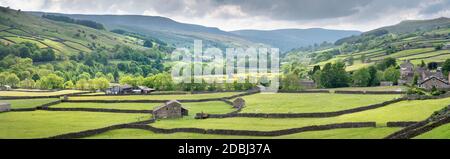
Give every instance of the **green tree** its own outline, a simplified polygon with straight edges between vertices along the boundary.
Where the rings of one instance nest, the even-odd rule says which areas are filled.
[[[64,85],[64,89],[71,89],[75,88],[74,83],[73,82],[69,80],[70,81],[65,82]]]
[[[377,71],[378,72],[376,68],[374,67],[376,66],[369,66],[368,69],[368,71],[370,75],[370,79],[369,86],[378,86],[380,83],[380,79],[377,75]]]
[[[448,74],[450,71],[450,59],[446,59],[444,63],[442,65],[442,70],[447,77],[448,75]]]
[[[369,70],[367,68],[363,68],[354,72],[352,76],[353,84],[353,85],[363,87],[369,86],[370,84],[371,76]]]
[[[337,62],[333,64],[329,63],[325,64],[325,65],[322,70],[315,75],[316,80],[318,80],[319,85],[326,88],[331,88],[344,87],[348,86],[349,80],[350,82],[350,77],[346,71],[345,70],[345,64],[341,62]]]
[[[12,73],[11,73],[7,76],[6,77],[6,84],[11,86],[12,87],[17,87],[20,82],[20,80],[17,76],[16,74]]]
[[[388,81],[390,81],[394,83],[397,83],[399,78],[400,78],[400,71],[398,70],[394,67],[390,67],[385,70],[383,75],[385,80]]]
[[[84,79],[80,79],[82,80],[78,80],[76,84],[76,88],[80,90],[87,90],[89,89],[89,85],[88,80]]]
[[[19,85],[21,88],[25,88],[30,89],[35,88],[36,82],[34,80],[30,79],[26,79],[22,81],[21,81]]]
[[[293,91],[300,90],[303,88],[300,85],[300,81],[299,77],[295,74],[291,73],[284,75],[281,82],[282,88],[282,90],[289,91]]]
[[[384,59],[381,62],[377,63],[377,69],[380,70],[384,71],[385,70],[388,68],[393,66],[394,68],[397,65],[396,60],[396,59],[389,57]]]
[[[39,80],[40,88],[45,89],[58,89],[63,88],[64,84],[64,78],[60,77],[55,74],[50,74],[48,75],[43,77]]]

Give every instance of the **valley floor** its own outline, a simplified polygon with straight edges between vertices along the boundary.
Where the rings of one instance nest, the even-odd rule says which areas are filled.
[[[245,107],[238,111],[224,100],[233,101],[240,92],[177,95],[113,96],[99,96],[98,94],[70,96],[67,101],[56,98],[44,98],[49,92],[30,92],[31,96],[35,97],[42,93],[43,98],[29,99],[16,99],[0,100],[0,103],[11,103],[12,111],[0,113],[0,139],[48,138],[68,138],[76,134],[76,138],[97,139],[209,139],[213,138],[226,139],[242,138],[257,139],[380,139],[403,129],[406,125],[393,125],[388,123],[396,122],[413,123],[425,120],[435,112],[448,106],[450,98],[445,98],[422,100],[398,100],[404,95],[392,94],[371,95],[367,94],[310,93],[289,93],[263,94],[259,93],[242,96],[246,103]],[[180,100],[184,108],[189,109],[189,115],[178,119],[164,119],[152,120],[151,110],[158,106],[164,104],[159,100]],[[449,134],[450,128],[447,124],[420,135],[415,138],[450,138]],[[222,115],[233,113],[251,115],[244,117],[236,116],[216,118],[212,116],[206,119],[195,119],[197,113],[202,113]],[[301,116],[306,115],[331,114],[327,116]],[[281,114],[286,116],[281,118],[272,116]],[[1,91],[0,96],[10,96],[11,92],[4,95]],[[81,133],[89,130],[96,133]],[[263,116],[250,116],[254,114]]]

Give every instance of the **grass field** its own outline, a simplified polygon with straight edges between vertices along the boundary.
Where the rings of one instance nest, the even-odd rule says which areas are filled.
[[[162,103],[75,103],[65,102],[57,105],[51,106],[53,108],[97,108],[110,109],[131,110],[152,110],[156,107],[162,105]],[[206,102],[186,103],[182,103],[183,107],[184,107],[189,110],[189,115],[194,118],[195,114],[196,113],[204,112],[219,113],[227,113],[233,111],[232,106],[229,105],[223,102],[218,101],[216,102]]]
[[[414,138],[417,139],[450,139],[450,124],[445,124],[430,131],[416,137]]]
[[[316,89],[319,90],[330,90],[335,91],[335,90],[352,91],[406,91],[407,89],[407,87],[403,86],[379,86],[375,87],[345,87],[341,88],[323,89]]]
[[[259,118],[234,118],[212,119],[199,120],[193,121],[194,119],[185,117],[181,119],[167,120],[161,120],[150,125],[157,127],[166,128],[177,128],[182,127],[189,128],[222,129],[251,130],[276,130],[316,125],[347,122],[377,122],[377,125],[382,127],[386,125],[387,122],[392,121],[420,121],[425,119],[431,115],[434,112],[447,106],[450,101],[449,97],[444,99],[418,101],[405,101],[389,105],[389,106],[371,110],[334,117],[328,118],[285,118],[281,119]]]
[[[65,102],[50,107],[55,108],[92,108],[111,109],[130,110],[151,110],[155,107],[160,105],[162,104],[154,103],[76,103]]]
[[[43,98],[41,99],[28,99],[10,100],[0,100],[0,103],[7,103],[11,104],[11,108],[14,109],[32,108],[36,108],[38,106],[48,103],[58,100],[57,98]]]
[[[222,135],[211,135],[187,133],[161,134],[156,134],[148,131],[131,129],[115,130],[93,136],[88,138],[112,138],[117,139],[124,138],[139,139],[143,138],[152,139],[199,139],[208,138],[215,139],[248,138],[252,139],[269,138],[291,139],[295,138],[342,139],[367,138],[371,139],[382,138],[402,128],[387,128],[386,123],[392,121],[420,121],[429,117],[432,113],[445,107],[450,103],[450,98],[443,99],[404,101],[376,109],[328,118],[287,118],[283,119],[265,118],[230,118],[216,119],[212,118],[202,120],[194,119],[195,114],[202,112],[214,114],[222,114],[234,111],[233,107],[221,101],[206,102],[182,103],[183,107],[189,110],[189,115],[179,119],[160,119],[150,125],[160,128],[193,128],[216,129],[251,130],[266,131],[286,129],[315,125],[349,122],[377,122],[377,128],[357,128],[307,132],[275,137],[240,136]],[[34,111],[32,112],[14,112],[0,113],[0,138],[39,138],[92,129],[113,125],[138,121],[151,118],[151,114],[133,114],[86,112],[68,112]],[[400,95],[365,95],[322,93],[303,94],[293,93],[279,93],[277,94],[257,94],[243,97],[246,101],[247,105],[242,112],[247,113],[287,113],[326,112],[347,109],[378,103],[400,97]],[[200,99],[230,96],[239,93],[215,93],[213,94],[164,95],[132,96],[100,96],[74,97],[82,100],[104,98],[103,100],[126,99],[157,99],[161,100],[178,99]],[[161,103],[73,103],[69,102],[51,106],[55,108],[96,108],[142,110],[151,110]],[[14,108],[28,108],[56,100],[49,99],[8,100]],[[448,127],[442,126],[435,133],[431,132],[428,136],[424,134],[422,138],[446,138]],[[373,88],[345,88],[355,90],[367,89],[374,90],[399,89],[403,87],[375,87]],[[21,93],[37,95],[50,93],[52,92],[19,92]]]
[[[390,57],[395,58],[396,58],[412,55],[425,52],[432,51],[435,49],[433,48],[421,48],[419,49],[413,49],[400,51],[389,55],[373,58],[370,60],[379,60]]]
[[[215,98],[228,97],[234,95],[239,94],[239,92],[227,92],[225,93],[218,93],[200,94],[196,94],[176,95],[140,95],[120,96],[93,96],[73,97],[69,97],[70,100],[172,100],[193,99],[202,99]]]
[[[0,91],[0,97],[17,96],[55,96],[67,94],[74,93],[84,92],[85,91],[73,90],[60,90],[62,91],[50,92],[29,92],[11,91]]]
[[[379,103],[399,97],[399,95],[355,95],[341,94],[319,93],[304,94],[288,93],[279,93],[275,94],[257,94],[249,96],[245,96],[244,98],[246,101],[246,106],[242,112],[247,113],[294,113],[317,112],[328,112],[341,110],[354,108]]]
[[[135,122],[136,121],[148,119],[152,116],[149,115],[135,114],[100,113],[82,112],[62,112],[40,111],[35,111],[31,112],[15,112],[1,113],[0,116],[0,138],[7,139],[39,138],[48,137],[61,134],[86,130],[98,128],[123,123]]]
[[[320,131],[306,132],[288,135],[273,137],[266,137],[244,136],[218,135],[190,133],[159,134],[150,131],[134,129],[123,129],[106,132],[95,136],[89,137],[86,139],[377,139],[382,138],[396,131],[400,130],[400,128],[350,128],[346,129],[341,129]]]

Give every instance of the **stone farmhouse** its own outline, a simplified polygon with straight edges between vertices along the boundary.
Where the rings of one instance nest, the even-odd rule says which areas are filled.
[[[170,100],[172,101],[167,102],[164,104],[153,109],[153,117],[157,119],[172,118],[180,118],[188,115],[188,110],[182,107],[181,103],[175,100]]]
[[[108,95],[116,95],[133,94],[149,94],[154,91],[156,90],[154,89],[143,86],[133,87],[129,85],[113,85],[104,92]]]
[[[445,78],[440,67],[436,71],[432,71],[425,68],[420,67],[416,67],[411,63],[408,61],[406,61],[400,65],[400,78],[398,82],[399,85],[408,84],[412,84],[414,80],[414,76],[418,77],[417,83],[418,87],[427,89],[431,89],[434,87],[438,89],[446,89],[450,88],[450,86],[449,82],[450,76]]]
[[[10,111],[11,107],[12,106],[8,103],[0,103],[0,112],[5,112]]]

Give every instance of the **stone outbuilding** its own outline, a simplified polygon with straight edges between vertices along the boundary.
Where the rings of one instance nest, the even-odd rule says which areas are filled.
[[[380,84],[380,86],[392,86],[395,84],[393,82],[389,81],[381,81]]]
[[[180,118],[188,115],[188,110],[182,107],[181,103],[175,100],[170,100],[172,101],[167,102],[164,104],[153,109],[153,117],[157,119],[172,118]]]
[[[8,103],[0,103],[0,112],[5,112],[10,111],[11,107],[12,106]]]
[[[233,103],[233,108],[243,108],[245,105],[245,100],[242,98],[238,98],[234,100]]]
[[[444,90],[450,88],[450,85],[448,81],[434,76],[432,76],[424,80],[419,83],[419,87],[422,88],[429,90],[433,89],[434,88],[441,90]]]

